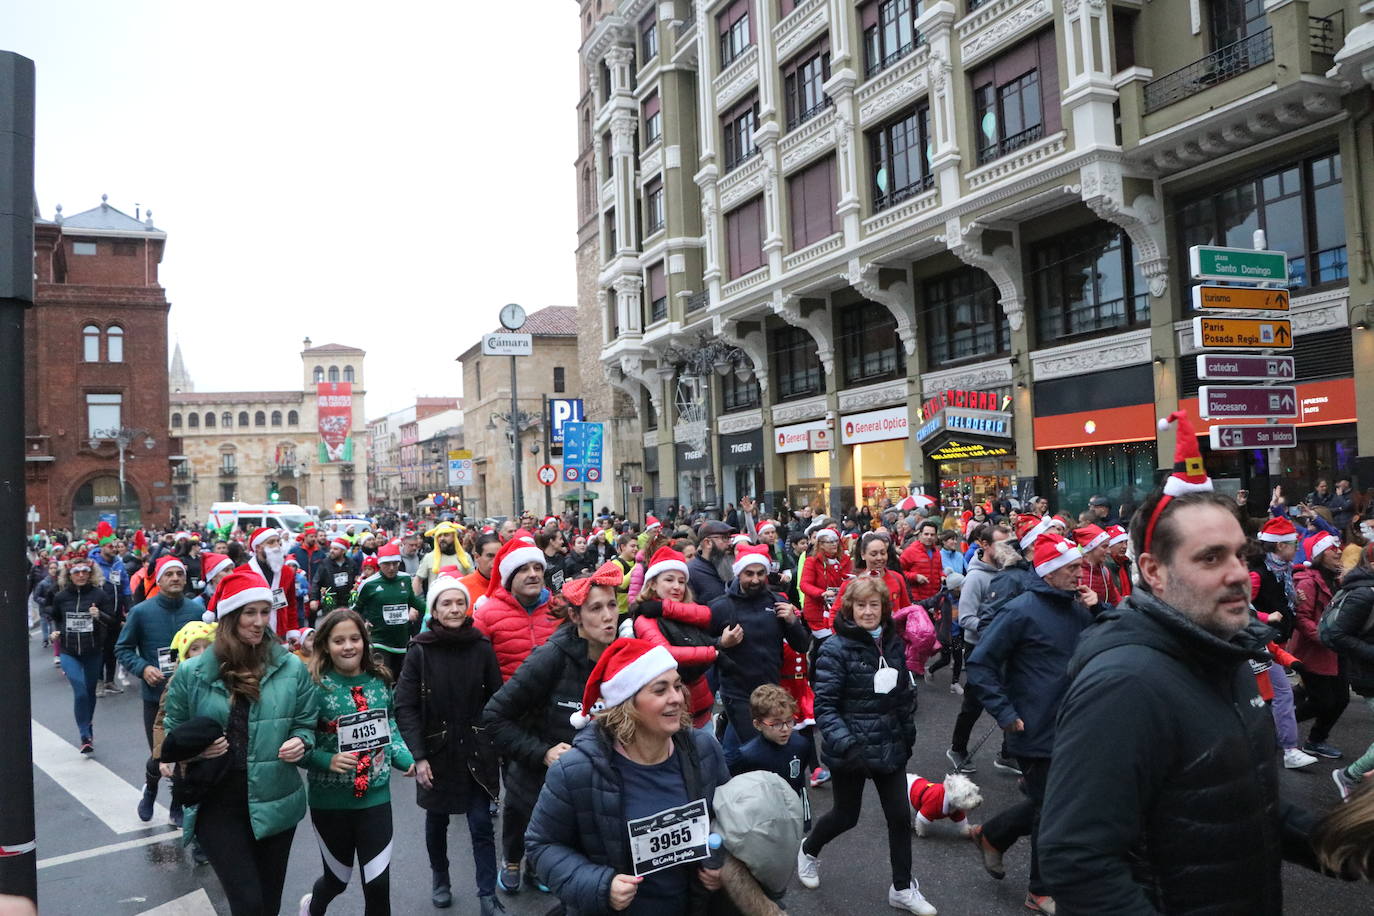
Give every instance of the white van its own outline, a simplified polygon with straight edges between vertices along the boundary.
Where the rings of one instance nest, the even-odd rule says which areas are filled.
[[[284,529],[293,535],[298,534],[306,523],[314,520],[302,507],[292,504],[252,504],[241,502],[217,502],[212,504],[207,522],[209,528],[218,529],[230,524],[248,534],[260,527]]]

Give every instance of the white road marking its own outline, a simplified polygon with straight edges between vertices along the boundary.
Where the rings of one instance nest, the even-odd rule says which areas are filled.
[[[149,910],[142,911],[138,916],[204,916],[208,914],[212,916],[216,913],[213,905],[204,889],[197,889],[196,891]]]
[[[114,832],[119,834],[148,829],[151,823],[167,823],[168,811],[162,804],[155,805],[153,820],[145,823],[138,818],[136,809],[143,793],[95,760],[83,755],[74,747],[37,721],[32,719],[33,762],[67,792],[94,814]]]
[[[107,854],[154,844],[161,842],[180,842],[181,830],[173,829],[158,834],[53,857],[38,860],[36,868],[41,869],[70,863]]]

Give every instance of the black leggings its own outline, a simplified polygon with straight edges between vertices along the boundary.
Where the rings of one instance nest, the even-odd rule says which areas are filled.
[[[505,862],[519,864],[525,855],[525,836],[533,810],[522,798],[513,797],[509,792],[505,796],[503,808],[501,812],[502,828],[501,834],[502,850]]]
[[[356,810],[320,810],[312,808],[310,812],[324,866],[321,876],[314,882],[309,910],[311,916],[323,916],[329,903],[346,889],[352,874],[355,854],[362,877],[366,916],[388,916],[391,912],[389,893],[389,870],[392,853],[392,814],[390,801]]]
[[[1344,711],[1349,701],[1350,689],[1346,678],[1340,675],[1318,675],[1304,672],[1302,679],[1304,690],[1296,702],[1296,719],[1300,722],[1311,718],[1315,720],[1309,733],[1309,740],[1314,743],[1326,742],[1334,725]]]
[[[818,856],[827,843],[859,824],[865,781],[873,780],[886,821],[893,887],[899,891],[910,886],[912,861],[910,825],[910,812],[905,773],[900,771],[869,776],[849,771],[832,773],[833,807],[817,821],[814,828],[801,846],[808,855]]]
[[[965,651],[962,636],[951,639],[950,643],[943,646],[932,664],[927,667],[927,672],[931,674],[952,663],[952,683],[958,683],[963,670]]]
[[[249,816],[245,773],[240,771],[227,774],[222,784],[200,804],[195,823],[195,835],[222,885],[233,916],[257,916],[279,913],[291,846],[295,831],[293,827],[261,839],[255,839]]]

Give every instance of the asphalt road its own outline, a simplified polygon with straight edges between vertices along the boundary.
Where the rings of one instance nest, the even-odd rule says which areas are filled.
[[[195,916],[228,912],[218,880],[209,867],[194,868],[161,811],[148,826],[133,819],[146,754],[138,689],[97,701],[94,759],[77,756],[69,686],[35,638],[30,647],[35,729],[44,749],[35,766],[39,855],[40,913],[54,914]],[[912,837],[916,876],[923,892],[945,916],[982,916],[1023,913],[1029,843],[1022,841],[1007,854],[1007,879],[994,881],[982,869],[971,845],[948,830],[926,839]],[[882,814],[870,789],[859,827],[830,844],[821,861],[821,888],[807,891],[794,881],[784,903],[792,916],[883,913],[889,880]],[[413,781],[399,778],[392,793],[396,840],[392,872],[392,904],[396,913],[429,913],[430,876],[423,844],[423,816],[414,801]],[[1285,912],[1297,916],[1331,916],[1374,912],[1374,896],[1367,885],[1343,884],[1285,865]],[[939,778],[947,768],[944,753],[960,699],[948,693],[948,668],[934,687],[921,686],[918,740],[910,771]],[[308,890],[322,867],[308,818],[296,831],[282,912],[294,914],[297,899]],[[991,767],[998,740],[993,736],[979,753],[976,777],[987,801],[972,819],[979,823],[1018,798],[1015,777]],[[1329,766],[1323,762],[1302,771],[1282,771],[1284,797],[1298,804],[1321,810],[1336,802]],[[455,819],[449,835],[457,913],[476,912],[466,826]],[[1374,716],[1356,700],[1338,724],[1333,742],[1356,753],[1374,741]],[[555,904],[552,898],[530,890],[501,898],[511,914],[544,914]],[[329,912],[361,915],[362,899],[356,880]],[[830,807],[829,791],[821,787],[811,795],[817,817]],[[976,741],[992,724],[985,716],[973,733]],[[165,782],[158,802],[168,802]]]

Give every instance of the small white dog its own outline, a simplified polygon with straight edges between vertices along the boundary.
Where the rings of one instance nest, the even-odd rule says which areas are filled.
[[[958,826],[960,833],[965,836],[970,835],[972,825],[967,822],[967,813],[982,804],[982,797],[978,786],[965,776],[957,773],[946,776],[942,782],[934,782],[914,774],[907,774],[910,802],[915,815],[913,829],[918,836],[926,837],[934,821],[947,818]]]

